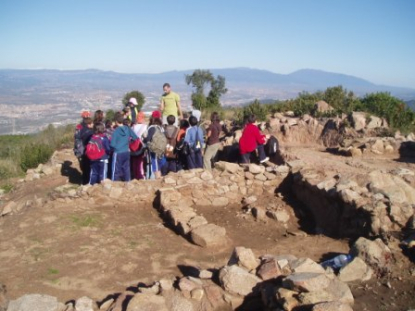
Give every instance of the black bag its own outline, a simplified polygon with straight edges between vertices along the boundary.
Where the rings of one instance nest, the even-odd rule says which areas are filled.
[[[279,143],[277,138],[273,136],[270,136],[267,143],[265,147],[265,153],[266,151],[267,156],[271,156],[277,154],[277,153],[279,149]]]
[[[177,142],[176,146],[175,147],[175,153],[178,155],[186,156],[190,154],[191,150],[189,149],[191,149],[188,143],[186,141],[185,143],[184,137],[181,141]]]

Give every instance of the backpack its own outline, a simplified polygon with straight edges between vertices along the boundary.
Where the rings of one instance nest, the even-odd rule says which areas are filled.
[[[92,136],[86,147],[86,151],[85,153],[87,157],[91,160],[99,160],[106,154],[104,146],[103,147],[102,137],[94,135],[95,136]]]
[[[83,127],[80,125],[78,125],[75,130],[74,139],[74,147],[73,152],[74,150],[74,155],[78,158],[82,157],[83,156],[85,151],[85,147],[82,140],[81,136],[81,132]]]
[[[266,145],[266,149],[265,151],[268,156],[273,155],[275,155],[279,149],[279,143],[277,138],[271,135]]]
[[[179,131],[179,128],[175,127],[174,131],[170,134],[172,135],[168,135],[168,128],[165,129],[165,133],[167,140],[168,146],[167,144],[166,149],[165,154],[167,158],[176,158],[175,150],[177,142],[177,135]]]
[[[159,126],[155,127],[155,132],[150,142],[147,143],[147,146],[150,151],[155,154],[159,158],[161,158],[165,153],[166,148],[167,144],[167,139],[165,135],[161,130]]]
[[[141,155],[143,152],[143,146],[142,142],[139,138],[133,141],[130,141],[129,146],[130,151],[130,155],[135,156]]]

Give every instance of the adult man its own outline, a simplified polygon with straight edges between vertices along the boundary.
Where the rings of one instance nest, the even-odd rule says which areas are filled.
[[[171,87],[169,83],[164,83],[163,88],[164,93],[162,96],[160,100],[160,109],[162,113],[162,117],[163,125],[167,125],[168,124],[167,119],[168,116],[172,115],[176,118],[175,123],[176,127],[178,124],[179,118],[182,119],[183,115],[182,110],[180,104],[180,96],[176,93],[172,91],[171,92]]]

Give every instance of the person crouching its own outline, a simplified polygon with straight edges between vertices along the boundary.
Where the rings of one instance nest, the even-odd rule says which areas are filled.
[[[267,162],[270,159],[266,157],[264,149],[264,145],[266,144],[267,140],[266,136],[262,134],[257,126],[255,125],[256,119],[255,115],[252,114],[247,117],[246,124],[243,129],[242,135],[239,142],[239,146],[241,158],[241,162],[244,164],[250,163],[251,154],[257,150],[258,151],[259,161],[261,163]]]

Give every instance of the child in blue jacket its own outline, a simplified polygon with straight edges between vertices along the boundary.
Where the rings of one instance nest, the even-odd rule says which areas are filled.
[[[189,154],[185,157],[187,157],[187,163],[188,169],[203,168],[203,153],[204,141],[202,129],[198,125],[198,119],[194,116],[190,116],[189,121],[190,127],[186,131],[185,137],[184,141],[189,145]]]
[[[112,181],[120,181],[122,180],[128,182],[131,180],[130,162],[130,151],[129,146],[130,142],[138,139],[137,135],[133,132],[129,126],[123,125],[123,118],[122,114],[118,114],[115,116],[115,120],[117,127],[113,133],[111,140],[110,145],[113,151],[112,166]]]
[[[104,135],[105,128],[104,124],[100,123],[94,123],[94,133],[91,138],[91,140],[100,140],[103,147],[105,151],[104,155],[99,159],[90,161],[90,177],[89,184],[93,185],[100,182],[106,178],[108,169],[108,162],[110,151],[110,143],[108,138]]]

